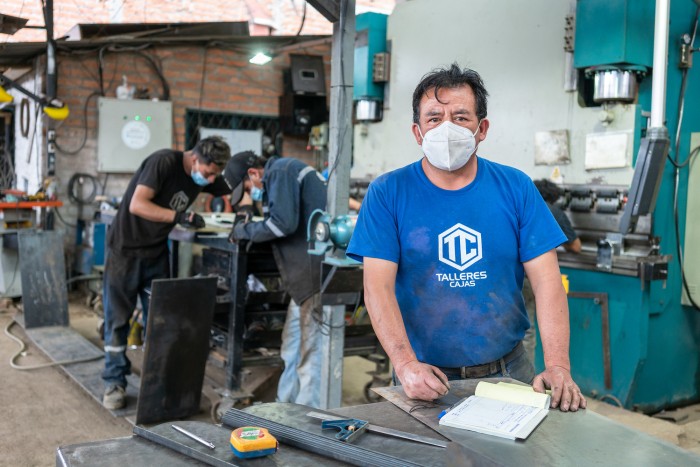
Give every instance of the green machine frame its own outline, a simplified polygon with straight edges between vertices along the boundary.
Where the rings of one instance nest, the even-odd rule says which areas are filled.
[[[676,168],[666,159],[654,210],[650,218],[652,244],[650,250],[661,259],[658,264],[648,258],[638,264],[637,274],[625,274],[595,266],[579,267],[562,262],[562,274],[568,275],[570,285],[569,302],[571,329],[571,351],[572,375],[585,394],[632,409],[650,413],[700,400],[700,311],[682,302],[683,288],[677,245],[684,245],[687,228],[700,224],[700,211],[687,215],[689,176],[693,163],[679,170],[676,198]],[[578,68],[609,64],[611,60],[621,64],[647,65],[652,55],[651,41],[643,38],[653,37],[654,0],[578,0],[574,64]],[[700,124],[700,70],[691,67],[681,68],[681,36],[693,33],[698,5],[689,0],[672,0],[670,17],[666,104],[666,124],[671,141],[670,158],[684,162],[695,146],[700,145]],[[647,111],[651,104],[651,73],[640,81],[637,104]],[[684,105],[678,152],[675,147],[683,73],[687,73]],[[635,132],[635,154],[646,128],[646,119],[641,118]],[[537,346],[537,367],[543,369],[541,346]],[[680,237],[676,236],[676,213]],[[700,293],[693,299],[700,302]]]

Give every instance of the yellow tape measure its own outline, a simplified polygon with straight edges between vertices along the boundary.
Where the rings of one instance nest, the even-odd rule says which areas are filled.
[[[240,458],[251,458],[260,457],[275,453],[278,448],[278,442],[265,428],[255,427],[241,427],[232,431],[230,439],[231,448],[234,454]]]

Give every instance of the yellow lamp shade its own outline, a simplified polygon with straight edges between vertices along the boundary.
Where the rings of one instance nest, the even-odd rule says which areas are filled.
[[[14,97],[8,93],[7,92],[1,85],[0,87],[0,103],[8,103],[13,101]]]
[[[62,120],[66,119],[69,115],[69,109],[67,105],[63,105],[62,107],[57,107],[47,106],[43,107],[44,113],[50,118],[56,120]]]

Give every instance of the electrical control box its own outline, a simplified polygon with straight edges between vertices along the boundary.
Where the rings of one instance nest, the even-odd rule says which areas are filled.
[[[375,100],[382,101],[384,97],[384,83],[388,81],[389,63],[389,56],[387,52],[387,15],[371,12],[357,15],[356,22],[357,33],[354,52],[354,77],[353,100]]]
[[[689,290],[692,298],[696,303],[700,300],[700,249],[696,248],[700,241],[700,220],[697,214],[700,210],[700,164],[694,160],[690,164],[688,184],[688,191],[686,213],[685,240],[683,254],[684,252],[684,271]],[[700,146],[700,132],[691,133],[690,150],[691,152]],[[691,302],[688,298],[686,291],[683,288],[682,299],[682,304],[690,306]],[[697,155],[693,157],[697,159]]]
[[[114,173],[128,173],[136,171],[143,160],[152,153],[160,149],[172,148],[172,103],[164,101],[128,100],[100,97],[98,101],[98,171]]]

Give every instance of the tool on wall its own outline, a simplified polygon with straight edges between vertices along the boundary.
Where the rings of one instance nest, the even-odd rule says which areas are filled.
[[[0,74],[0,103],[11,103],[15,97],[8,93],[6,89],[15,89],[40,104],[45,114],[50,118],[56,120],[65,120],[69,115],[69,108],[64,102],[56,98],[49,98],[45,96],[32,93],[14,81]]]

